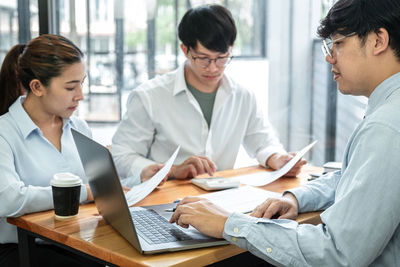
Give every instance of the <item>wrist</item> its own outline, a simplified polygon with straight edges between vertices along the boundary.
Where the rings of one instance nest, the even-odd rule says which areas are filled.
[[[275,161],[277,156],[278,156],[278,153],[275,153],[271,155],[267,158],[266,162],[266,166],[270,168],[274,168],[274,164],[275,166],[274,161]]]
[[[218,238],[223,238],[224,233],[225,229],[225,226],[227,221],[229,217],[230,216],[223,216],[222,220],[221,220],[222,222],[220,226],[221,226],[221,228],[218,234]]]
[[[283,196],[283,198],[290,200],[295,206],[297,209],[298,211],[299,209],[299,205],[298,201],[296,197],[293,193],[289,192],[285,192]]]
[[[172,166],[168,174],[168,178],[175,178],[175,171],[177,167],[176,165],[172,165]]]
[[[144,182],[144,176],[143,172],[145,171],[142,171],[140,175],[140,183]]]

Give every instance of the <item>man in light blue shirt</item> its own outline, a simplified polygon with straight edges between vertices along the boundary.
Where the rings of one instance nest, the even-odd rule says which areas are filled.
[[[346,94],[367,96],[369,100],[365,118],[358,126],[349,140],[343,159],[342,171],[329,174],[302,187],[285,192],[281,198],[265,201],[254,210],[251,216],[235,213],[231,214],[207,201],[197,198],[185,198],[178,207],[171,220],[184,227],[192,225],[205,234],[223,238],[272,264],[280,266],[400,266],[400,114],[400,2],[396,0],[339,0],[331,9],[318,30],[319,35],[324,38],[323,49],[327,60],[332,66],[332,72],[341,92]],[[304,224],[299,226],[294,220],[300,212],[316,211],[325,210],[321,215],[322,223],[316,226]],[[277,215],[278,219],[269,219]]]

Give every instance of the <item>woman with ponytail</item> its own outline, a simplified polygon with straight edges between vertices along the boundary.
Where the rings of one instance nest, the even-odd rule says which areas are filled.
[[[72,115],[83,98],[82,87],[86,74],[82,51],[65,37],[53,35],[42,35],[33,39],[26,45],[15,45],[8,53],[3,62],[0,73],[0,201],[0,266],[19,266],[16,227],[6,223],[6,217],[16,217],[28,213],[46,210],[53,208],[52,195],[50,184],[53,174],[60,172],[71,172],[81,177],[85,186],[81,187],[81,202],[92,199],[85,174],[71,133],[71,127],[90,137],[91,132],[87,124],[82,120]],[[98,265],[75,256],[69,255],[54,246],[46,244],[37,244],[34,266],[83,266]]]

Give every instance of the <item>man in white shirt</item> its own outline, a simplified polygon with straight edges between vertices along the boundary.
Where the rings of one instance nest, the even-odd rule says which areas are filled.
[[[182,42],[181,48],[187,59],[185,63],[176,70],[147,82],[132,91],[128,101],[128,109],[113,139],[113,155],[120,177],[133,177],[124,181],[127,186],[146,180],[159,169],[177,147],[181,146],[179,154],[169,176],[178,179],[190,178],[205,173],[212,176],[215,171],[233,168],[240,145],[243,144],[249,155],[257,158],[261,166],[279,169],[294,156],[284,150],[269,123],[265,121],[253,93],[236,83],[223,72],[232,58],[231,52],[236,36],[236,26],[230,12],[221,5],[206,5],[187,11],[179,25],[179,37]],[[306,160],[300,160],[287,175],[295,177]]]

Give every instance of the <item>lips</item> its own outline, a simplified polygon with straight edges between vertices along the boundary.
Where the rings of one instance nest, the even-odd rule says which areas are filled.
[[[331,71],[334,77],[334,80],[337,80],[340,76],[340,72],[338,72],[334,70]]]
[[[203,75],[204,78],[209,80],[213,80],[219,78],[219,75]]]

